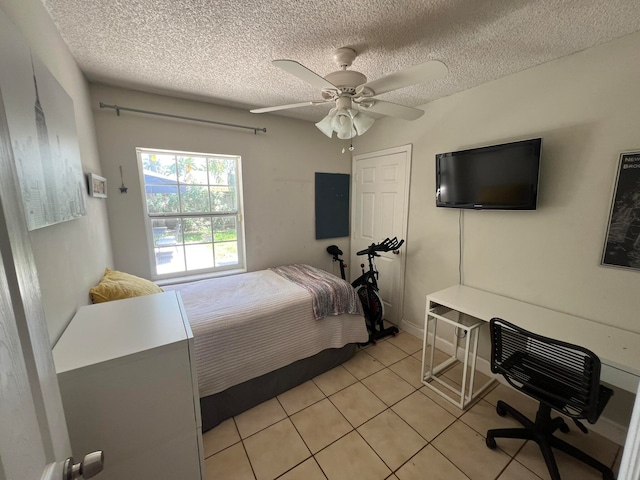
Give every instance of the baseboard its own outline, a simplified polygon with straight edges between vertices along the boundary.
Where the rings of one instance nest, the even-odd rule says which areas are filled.
[[[628,431],[627,427],[624,426],[605,417],[600,416],[596,424],[591,425],[589,424],[585,424],[589,430],[593,431],[621,446],[624,446]]]
[[[597,433],[619,445],[624,446],[628,429],[623,425],[601,416],[596,424],[586,424],[588,429]],[[477,356],[476,367],[478,371],[484,374],[495,378],[504,385],[509,386],[503,377],[494,375],[491,371],[489,360]],[[424,328],[416,325],[403,319],[400,323],[400,328],[410,334],[421,339],[424,339]],[[454,348],[453,343],[438,337],[435,343],[437,349],[449,354],[453,354]],[[461,359],[464,357],[464,349],[459,346],[457,357]]]
[[[403,330],[420,339],[423,339],[423,328],[416,325],[404,319],[400,321],[399,327]]]

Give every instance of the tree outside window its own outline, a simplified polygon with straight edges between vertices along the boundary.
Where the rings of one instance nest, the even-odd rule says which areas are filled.
[[[145,206],[148,218],[149,244],[155,259],[156,278],[161,278],[195,273],[244,268],[240,178],[240,157],[236,156],[166,151],[138,148],[137,153],[143,176]]]

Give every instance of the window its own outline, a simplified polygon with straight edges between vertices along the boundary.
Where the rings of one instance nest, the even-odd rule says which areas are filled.
[[[147,214],[147,235],[155,269],[155,278],[165,278],[244,268],[244,245],[242,219],[242,203],[240,169],[240,156],[235,156],[155,150],[138,148],[137,155],[143,177],[145,206]]]

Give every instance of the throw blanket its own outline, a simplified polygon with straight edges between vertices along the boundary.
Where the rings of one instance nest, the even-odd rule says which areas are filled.
[[[345,313],[363,315],[362,305],[353,287],[346,281],[320,269],[307,265],[295,264],[271,268],[270,270],[306,289],[311,293],[314,316],[318,320],[330,315],[340,315]]]

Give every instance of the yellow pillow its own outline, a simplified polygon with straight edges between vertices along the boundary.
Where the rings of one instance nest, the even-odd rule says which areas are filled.
[[[106,267],[104,275],[99,284],[90,289],[90,296],[94,304],[110,301],[163,292],[163,289],[159,287],[151,281],[132,275],[123,272],[112,270]]]

